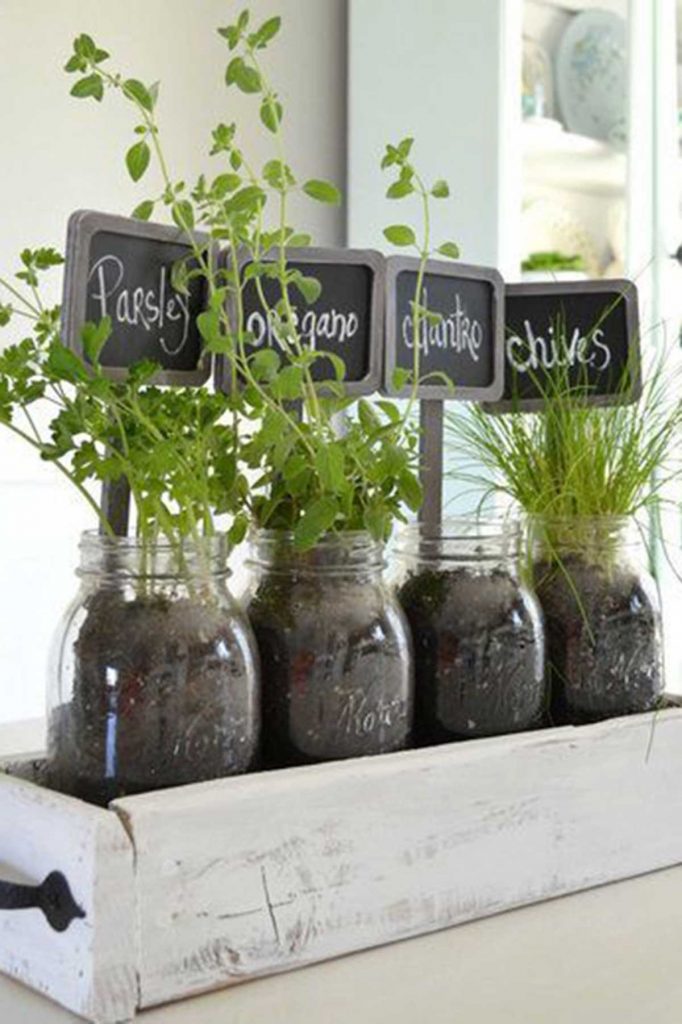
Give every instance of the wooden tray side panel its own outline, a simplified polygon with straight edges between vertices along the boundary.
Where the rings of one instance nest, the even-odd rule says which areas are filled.
[[[52,871],[62,871],[85,917],[74,920],[64,932],[53,931],[40,910],[0,911],[0,969],[80,1015],[99,1024],[113,1024],[133,1018],[138,996],[133,936],[133,849],[122,823],[115,814],[60,795],[27,781],[0,772],[0,877],[27,884],[39,884]]]
[[[505,910],[682,862],[682,710],[673,710],[581,728],[568,728],[226,780],[118,801],[113,807],[123,816],[135,844],[141,1006],[146,1006],[442,928]]]

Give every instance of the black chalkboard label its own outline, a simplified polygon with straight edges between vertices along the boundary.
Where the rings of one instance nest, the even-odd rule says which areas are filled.
[[[391,396],[406,397],[411,393],[411,382],[405,387],[395,388],[395,370],[399,368],[412,372],[415,364],[415,344],[419,353],[419,377],[418,396],[423,399],[493,401],[501,397],[503,384],[503,281],[496,269],[432,260],[427,263],[421,300],[422,305],[439,317],[431,321],[422,318],[418,340],[414,336],[413,303],[416,295],[419,261],[411,258],[391,257],[387,261],[386,348],[383,391]]]
[[[197,317],[206,307],[206,283],[201,277],[190,280],[188,295],[177,292],[170,283],[173,265],[192,252],[177,228],[87,211],[79,211],[69,218],[63,308],[63,332],[66,343],[76,351],[81,352],[80,332],[85,321],[97,322],[107,315],[112,319],[112,332],[99,357],[106,375],[116,379],[124,377],[128,367],[143,359],[159,363],[158,384],[199,385],[206,381],[210,373],[209,360],[202,357],[202,342],[197,326]]]
[[[505,299],[505,387],[502,401],[489,411],[502,412],[515,409],[532,411],[542,407],[553,386],[568,384],[581,392],[588,403],[604,405],[635,401],[641,392],[637,292],[634,284],[626,280],[517,284],[507,285]]]
[[[345,369],[344,390],[350,396],[370,394],[379,389],[383,350],[384,260],[380,253],[371,250],[300,248],[287,251],[287,267],[317,280],[322,288],[319,298],[309,305],[293,284],[289,286],[288,292],[297,320],[297,329],[302,345],[319,353],[331,353],[343,361]],[[264,305],[253,280],[245,283],[242,296],[244,330],[252,336],[251,351],[271,347],[284,355],[273,318],[267,313],[281,300],[281,285],[277,280],[261,276],[260,283],[265,301]],[[337,378],[330,359],[318,358],[311,365],[311,376],[320,384]],[[229,383],[229,367],[224,359],[218,368],[218,386],[225,388]],[[242,274],[250,261],[245,257],[241,263]],[[234,319],[234,307],[230,315]]]

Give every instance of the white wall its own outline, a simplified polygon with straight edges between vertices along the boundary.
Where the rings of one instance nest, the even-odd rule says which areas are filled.
[[[459,243],[464,261],[503,267],[508,258],[508,233],[513,236],[517,214],[507,207],[507,196],[512,194],[513,153],[507,153],[508,105],[518,106],[519,46],[508,45],[508,40],[522,36],[519,0],[358,0],[351,0],[349,24],[349,244],[383,246],[382,227],[412,215],[418,224],[419,209],[383,198],[390,178],[378,168],[385,145],[407,136],[415,137],[414,158],[427,179],[446,178],[450,183],[452,199],[433,203],[434,233],[439,241],[450,237]],[[499,171],[505,166],[504,183]]]
[[[63,248],[67,215],[80,207],[128,214],[140,199],[154,193],[151,179],[134,186],[127,177],[122,157],[131,141],[132,122],[129,106],[111,95],[100,108],[92,101],[76,101],[68,96],[72,80],[62,72],[74,36],[85,30],[115,57],[111,64],[142,80],[163,82],[159,110],[173,173],[191,181],[201,170],[216,163],[207,157],[211,127],[219,121],[238,121],[243,142],[258,165],[268,158],[268,141],[258,126],[254,101],[225,89],[223,75],[228,51],[214,29],[227,23],[244,5],[215,0],[0,0],[0,274],[14,268],[21,247],[48,244]],[[52,629],[73,591],[77,538],[92,517],[52,469],[39,464],[32,453],[0,431],[0,721],[42,714],[46,652]],[[285,107],[289,160],[302,176],[327,177],[343,185],[345,172],[345,0],[253,0],[248,5],[257,20],[282,12],[284,27],[267,61]],[[295,211],[296,223],[311,230],[319,244],[339,244],[343,233],[343,211],[307,202]],[[55,275],[54,300],[58,299],[60,279]]]

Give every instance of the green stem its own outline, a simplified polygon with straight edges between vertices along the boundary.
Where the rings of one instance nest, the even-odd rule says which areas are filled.
[[[26,297],[13,286],[4,278],[0,277],[0,286],[2,286],[28,309],[36,320],[40,318],[41,311],[39,307],[34,307],[26,298]]]

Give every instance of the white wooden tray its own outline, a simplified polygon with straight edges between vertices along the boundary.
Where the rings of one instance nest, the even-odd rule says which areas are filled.
[[[28,780],[0,772],[0,877],[39,883],[54,869],[63,873],[85,916],[56,933],[39,909],[0,911],[0,968],[98,1024],[132,1020],[137,1009],[442,928],[518,906],[682,863],[682,709],[675,709],[576,728],[568,727],[330,764],[250,775],[118,800],[106,811],[51,792]]]

